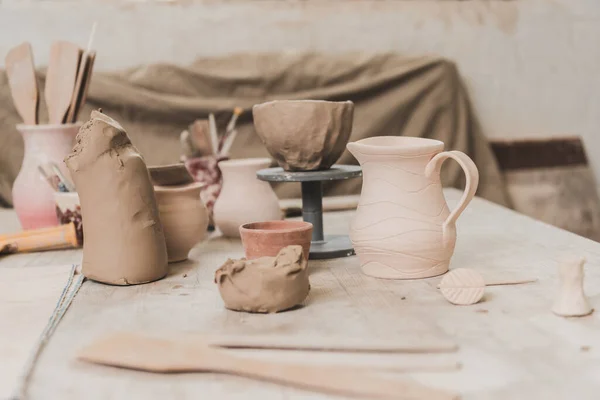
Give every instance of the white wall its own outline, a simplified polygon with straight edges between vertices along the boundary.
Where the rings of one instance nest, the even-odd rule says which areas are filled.
[[[78,1],[60,0],[0,1],[0,54],[24,39],[32,42],[38,65],[47,61],[50,41],[58,39],[67,39],[85,45],[92,21],[99,21],[96,44],[98,52],[97,68],[105,70],[158,61],[189,64],[195,57],[243,51],[317,50],[327,52],[340,52],[352,50],[376,51],[394,51],[409,54],[437,53],[455,61],[466,81],[486,134],[495,138],[510,138],[573,135],[583,135],[597,176],[600,176],[600,32],[600,0],[444,1],[400,0],[351,1],[347,0],[264,1],[216,1],[184,0],[162,4],[156,1],[122,0],[88,0]]]

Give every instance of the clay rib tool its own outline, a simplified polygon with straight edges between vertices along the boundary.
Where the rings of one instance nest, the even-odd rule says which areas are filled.
[[[457,344],[451,341],[442,339],[411,338],[393,339],[366,340],[358,338],[332,337],[288,337],[280,335],[259,335],[247,336],[233,335],[195,336],[191,334],[186,334],[183,339],[188,343],[199,345],[206,344],[217,347],[232,348],[263,349],[323,351],[336,352],[375,352],[398,353],[443,353],[456,352],[458,348]]]
[[[96,30],[97,25],[96,21],[92,27],[86,50],[81,57],[73,92],[70,105],[69,111],[67,115],[66,122],[75,122],[78,111],[82,104],[81,102],[85,86],[86,86],[86,75],[88,72],[89,59]]]
[[[8,81],[14,104],[24,123],[28,125],[36,125],[38,122],[38,115],[39,95],[35,72],[31,46],[27,41],[10,50],[5,58],[6,70],[8,77]]]
[[[184,164],[168,164],[170,165],[148,167],[152,184],[160,186],[181,185],[193,183],[195,181],[187,169]]]
[[[219,143],[217,127],[215,117],[213,113],[209,113],[209,130],[213,153],[215,155],[219,154]]]
[[[439,400],[458,399],[457,395],[424,386],[415,382],[406,380],[401,381],[384,379],[372,373],[372,369],[355,367],[307,365],[265,361],[231,355],[225,350],[202,346],[192,346],[180,341],[153,338],[133,333],[124,332],[109,335],[95,341],[78,352],[77,358],[88,362],[138,370],[163,373],[190,372],[215,372],[245,377],[323,393],[365,398],[392,399],[416,399]]]
[[[81,49],[74,44],[68,42],[60,41],[52,44],[49,63],[46,76],[45,93],[46,104],[48,109],[49,124],[62,124],[71,103],[72,94],[74,90],[81,53]]]

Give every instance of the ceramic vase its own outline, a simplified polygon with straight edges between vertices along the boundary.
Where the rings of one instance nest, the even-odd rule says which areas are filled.
[[[55,208],[54,191],[39,173],[38,166],[49,162],[55,162],[65,176],[70,177],[69,172],[62,161],[71,151],[75,137],[81,124],[76,122],[75,124],[50,125],[17,125],[17,129],[22,135],[24,142],[24,159],[19,173],[13,185],[12,194],[14,207],[23,229],[33,229],[58,225],[58,221]]]
[[[168,261],[172,263],[186,260],[189,252],[194,246],[205,238],[209,219],[207,210],[200,197],[200,192],[204,185],[199,182],[186,185],[174,186],[154,186],[155,194],[159,211],[159,215],[163,228],[167,247]]]
[[[256,132],[271,155],[285,171],[307,171],[328,169],[337,161],[344,151],[352,130],[354,105],[351,101],[337,102],[314,100],[277,100],[253,106],[253,115]]]
[[[398,279],[412,279],[432,277],[447,272],[456,241],[455,222],[475,195],[479,177],[477,168],[468,156],[458,151],[443,151],[444,143],[436,140],[410,137],[373,137],[346,145],[348,149],[356,158],[363,168],[363,183],[357,212],[351,224],[350,237],[364,273],[377,278]],[[457,161],[466,175],[466,188],[458,205],[450,212],[445,200],[440,179],[440,167],[448,157]]]
[[[275,220],[281,220],[283,215],[276,195],[268,183],[257,179],[256,175],[257,171],[266,168],[270,165],[270,159],[264,158],[251,158],[221,161],[218,165],[223,175],[223,186],[214,206],[214,222],[225,237],[240,237],[239,227],[245,223]]]

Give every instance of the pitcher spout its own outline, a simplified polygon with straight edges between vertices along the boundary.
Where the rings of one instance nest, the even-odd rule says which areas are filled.
[[[360,165],[363,161],[363,154],[360,150],[360,146],[361,147],[358,143],[354,142],[349,142],[351,143],[347,143],[346,147],[349,152],[356,158]]]

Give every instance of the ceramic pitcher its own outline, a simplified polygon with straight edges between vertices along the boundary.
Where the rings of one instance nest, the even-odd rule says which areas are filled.
[[[347,148],[361,164],[363,171],[363,184],[357,212],[350,229],[350,237],[364,273],[373,277],[391,279],[412,279],[432,277],[448,271],[450,259],[454,251],[456,236],[455,222],[475,195],[479,177],[475,164],[467,155],[458,151],[443,151],[444,143],[436,140],[410,137],[373,137],[348,144]],[[450,211],[443,195],[440,179],[440,170],[443,163],[448,157],[457,161],[466,175],[466,188],[460,201],[454,210]]]
[[[214,206],[214,222],[225,237],[240,237],[239,226],[248,223],[283,219],[283,214],[279,206],[278,199],[268,182],[258,180],[256,176],[257,171],[268,167],[272,161],[267,158],[249,158],[223,161],[219,161],[218,165],[223,175],[223,186]]]
[[[63,160],[66,155],[70,153],[77,133],[81,124],[73,124],[51,125],[17,125],[17,129],[23,137],[25,150],[23,162],[19,173],[13,185],[12,192],[14,207],[23,229],[33,229],[58,225],[58,221],[55,210],[54,191],[42,177],[37,166],[54,161],[64,175],[69,176],[69,172],[64,165]]]

